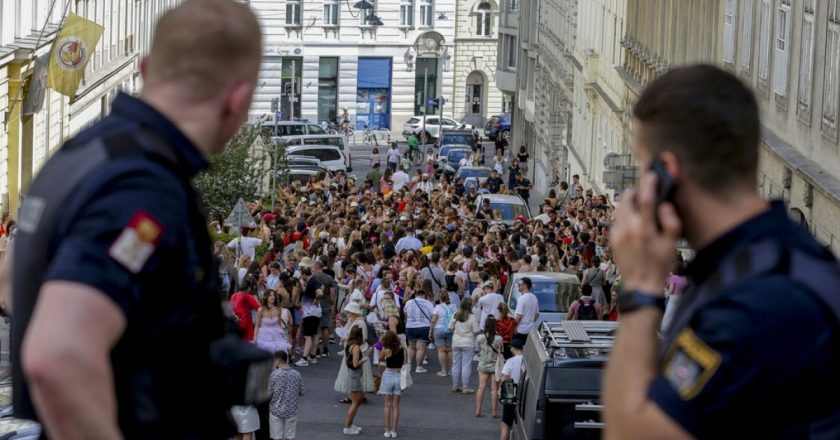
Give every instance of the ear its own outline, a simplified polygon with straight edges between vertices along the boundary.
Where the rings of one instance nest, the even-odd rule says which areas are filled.
[[[148,69],[149,59],[147,55],[146,57],[143,57],[140,63],[140,70],[141,76],[145,83],[146,79],[147,81]]]
[[[668,150],[661,152],[659,156],[661,160],[665,166],[666,170],[674,179],[678,181],[682,180],[681,171],[681,166],[678,159],[674,153]]]
[[[223,117],[226,122],[230,122],[238,127],[244,119],[250,106],[255,88],[255,83],[247,81],[236,81],[229,88],[223,110]]]

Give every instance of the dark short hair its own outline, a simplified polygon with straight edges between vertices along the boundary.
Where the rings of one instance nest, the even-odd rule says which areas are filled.
[[[284,351],[280,350],[274,353],[274,359],[280,361],[284,363],[288,363],[289,357],[288,353]]]
[[[633,115],[641,123],[643,139],[646,148],[655,156],[664,151],[670,151],[677,157],[687,176],[708,192],[718,196],[726,196],[730,191],[732,185],[754,184],[757,177],[758,149],[760,126],[757,103],[753,94],[737,77],[717,67],[702,64],[673,69],[651,83],[642,94],[633,109]]]
[[[527,277],[523,277],[520,281],[524,283],[527,286],[529,290],[531,289],[533,284],[531,279]]]

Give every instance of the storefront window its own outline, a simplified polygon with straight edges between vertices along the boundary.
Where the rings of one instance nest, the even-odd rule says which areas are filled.
[[[319,122],[323,121],[332,122],[336,121],[337,115],[338,75],[338,67],[339,59],[332,57],[321,57],[319,61],[318,103],[318,118]]]

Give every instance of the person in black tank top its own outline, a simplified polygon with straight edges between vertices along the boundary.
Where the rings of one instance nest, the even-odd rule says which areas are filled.
[[[381,340],[384,347],[380,359],[380,367],[382,374],[382,379],[380,387],[380,392],[384,397],[384,408],[385,424],[384,428],[386,437],[397,437],[396,432],[399,419],[399,404],[402,387],[401,386],[401,370],[406,361],[406,355],[402,343],[397,334],[391,331],[387,331],[383,336]],[[382,362],[381,362],[384,358],[384,367]]]

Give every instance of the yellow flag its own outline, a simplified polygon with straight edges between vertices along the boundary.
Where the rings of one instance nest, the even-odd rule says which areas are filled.
[[[71,13],[66,19],[62,28],[54,42],[50,57],[48,76],[48,83],[49,87],[62,94],[73,98],[84,73],[85,68],[93,53],[97,44],[103,33],[104,27]]]

